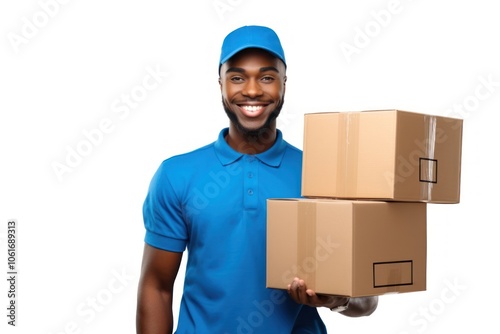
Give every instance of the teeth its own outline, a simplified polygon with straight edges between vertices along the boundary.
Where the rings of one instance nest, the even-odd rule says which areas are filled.
[[[243,106],[242,108],[246,110],[247,111],[251,112],[255,112],[263,108],[262,106]]]

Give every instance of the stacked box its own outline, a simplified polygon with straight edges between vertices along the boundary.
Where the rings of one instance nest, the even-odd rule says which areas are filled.
[[[460,195],[462,120],[396,110],[384,110],[380,111],[306,114],[304,118],[304,131],[302,196],[356,199],[366,199],[436,203],[458,203]]]
[[[267,254],[267,287],[285,289],[294,277],[304,278],[308,287],[319,293],[356,297],[426,290],[426,204],[431,203],[459,203],[462,126],[462,120],[397,110],[381,110],[377,111],[305,114],[302,199],[268,199]]]
[[[399,203],[376,201],[358,201],[327,199],[270,199],[268,203],[267,276],[268,287],[285,288],[296,276],[304,279],[308,287],[319,293],[354,297],[377,295],[388,293],[426,290],[426,203]]]

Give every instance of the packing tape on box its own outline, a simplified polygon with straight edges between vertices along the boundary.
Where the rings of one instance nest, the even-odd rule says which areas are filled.
[[[339,157],[337,160],[337,178],[336,183],[339,196],[345,196],[356,191],[358,178],[358,163],[359,141],[359,113],[349,112],[344,113],[338,113],[339,119],[337,130],[338,136],[338,147]]]
[[[437,182],[437,170],[438,164],[437,159],[435,159],[436,134],[437,128],[437,116],[425,115],[424,118],[424,152],[424,157],[419,158],[419,179],[421,187],[421,198],[422,198],[428,201],[432,201],[432,191],[434,186]]]
[[[308,281],[312,286],[316,281],[317,262],[316,251],[316,204],[312,202],[298,202],[298,220],[297,243],[297,266],[298,264],[297,273],[298,277],[305,280],[306,285]]]

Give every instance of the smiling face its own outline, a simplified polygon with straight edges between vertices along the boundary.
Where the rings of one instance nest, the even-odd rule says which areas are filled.
[[[237,135],[244,138],[257,137],[264,133],[275,134],[276,126],[276,121],[284,102],[286,76],[284,63],[264,50],[258,49],[246,49],[237,54],[221,66],[219,83],[221,89],[223,106],[231,122],[230,127],[230,134]]]

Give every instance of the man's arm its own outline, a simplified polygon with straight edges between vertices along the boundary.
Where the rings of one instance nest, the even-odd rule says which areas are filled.
[[[173,315],[172,311],[173,289],[174,283],[182,258],[182,253],[170,252],[158,249],[150,246],[146,244],[144,249],[141,272],[138,289],[136,320],[136,328],[137,334],[163,334],[172,333],[173,329]]]
[[[353,317],[358,317],[371,315],[374,312],[378,305],[378,296],[367,297],[351,298],[338,296],[324,295],[317,295],[313,290],[308,289],[304,281],[296,277],[288,286],[288,293],[295,302],[315,307],[324,307],[333,308],[338,306],[345,305],[347,301],[349,301],[349,305],[348,309],[340,313],[346,316]]]
[[[342,314],[346,316],[353,317],[368,316],[372,314],[376,309],[378,305],[378,296],[372,296],[370,297],[364,297],[350,298],[347,310],[340,312]]]

